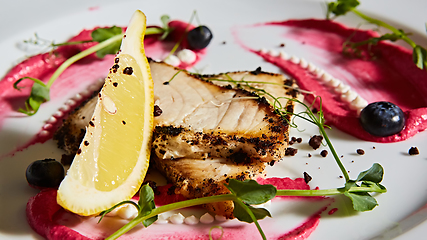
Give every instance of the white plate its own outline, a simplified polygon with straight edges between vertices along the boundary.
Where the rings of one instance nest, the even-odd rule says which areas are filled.
[[[264,71],[280,72],[279,69],[241,48],[234,41],[232,27],[248,24],[295,18],[325,17],[325,4],[321,1],[284,0],[242,1],[229,1],[225,0],[211,1],[133,1],[87,1],[83,0],[65,1],[46,0],[44,1],[8,1],[2,4],[0,11],[1,26],[0,24],[2,57],[0,61],[0,74],[5,73],[11,66],[24,58],[27,54],[16,47],[17,43],[29,38],[36,32],[45,39],[53,39],[60,42],[77,33],[84,28],[91,28],[98,25],[126,25],[134,9],[140,9],[146,13],[149,24],[160,24],[159,19],[162,14],[168,14],[174,19],[188,20],[193,10],[197,10],[198,18],[213,30],[214,38],[207,55],[196,67],[210,73],[240,70],[252,70],[261,65]],[[421,133],[404,142],[389,144],[381,144],[361,141],[338,131],[330,131],[330,135],[339,155],[344,155],[343,162],[347,167],[352,178],[356,178],[357,173],[368,168],[375,162],[381,163],[385,170],[384,184],[389,191],[377,197],[380,205],[371,212],[364,213],[344,212],[323,216],[316,231],[311,235],[310,239],[389,239],[406,232],[399,239],[422,238],[427,231],[418,224],[423,222],[427,217],[424,206],[427,201],[427,173],[427,151],[426,147],[427,132]],[[39,130],[45,120],[62,104],[53,103],[44,108],[36,116],[24,118],[8,118],[0,132],[0,180],[0,239],[36,239],[41,238],[29,228],[25,219],[25,205],[29,197],[37,192],[27,186],[24,174],[27,165],[34,160],[49,157],[59,157],[61,153],[52,142],[33,146],[12,156],[2,156],[13,150],[15,146],[25,143]],[[427,1],[378,0],[376,1],[363,1],[360,9],[371,15],[382,19],[406,30],[414,33],[414,39],[420,44],[427,43],[424,36],[425,29]],[[324,188],[341,187],[344,181],[338,177],[340,172],[331,156],[324,158],[316,156],[308,158],[306,153],[315,153],[300,145],[299,153],[294,157],[288,158],[269,172],[273,175],[301,177],[303,172],[308,172],[313,178],[310,186]],[[291,135],[302,136],[306,142],[309,136],[316,133],[315,127],[302,123],[306,131],[301,133],[294,131]],[[337,20],[355,26],[362,21],[350,15]],[[252,41],[259,41],[259,47],[272,48],[278,47],[254,35]],[[406,153],[411,146],[417,146],[421,152],[419,156],[410,156]],[[365,149],[366,155],[358,156],[354,151],[359,148]],[[341,198],[337,198],[335,205],[344,204]],[[224,40],[227,44],[221,45]]]

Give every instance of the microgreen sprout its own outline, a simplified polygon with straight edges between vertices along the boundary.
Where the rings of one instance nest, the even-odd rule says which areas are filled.
[[[338,0],[334,2],[329,2],[327,5],[327,11],[326,18],[330,19],[347,14],[348,12],[352,12],[361,18],[372,24],[388,29],[392,33],[387,33],[377,37],[370,38],[364,41],[358,42],[351,42],[347,41],[344,45],[343,50],[348,53],[353,52],[357,54],[360,53],[360,46],[366,45],[370,46],[375,45],[380,41],[389,40],[394,42],[401,39],[407,43],[413,48],[413,52],[412,56],[414,62],[418,68],[427,70],[427,50],[423,47],[415,43],[409,36],[410,34],[405,32],[390,25],[382,21],[368,16],[356,9],[359,4],[360,4],[358,0]]]
[[[284,117],[290,115],[304,119],[318,126],[320,132],[324,138],[327,145],[333,154],[335,160],[345,178],[345,182],[343,187],[338,188],[315,190],[279,190],[272,185],[260,185],[254,180],[249,180],[241,181],[230,178],[228,184],[224,184],[231,193],[192,199],[165,205],[156,208],[152,200],[154,196],[151,189],[148,184],[143,186],[140,191],[140,198],[149,200],[138,201],[138,215],[128,223],[108,238],[106,239],[115,239],[128,231],[140,223],[143,223],[146,227],[151,224],[158,214],[168,211],[215,202],[232,201],[234,202],[233,216],[242,221],[255,224],[262,238],[267,239],[258,221],[266,217],[271,217],[270,213],[267,209],[255,207],[257,205],[265,203],[277,196],[302,196],[306,197],[343,195],[349,198],[352,202],[353,209],[357,211],[368,211],[373,209],[378,204],[375,198],[370,195],[370,193],[384,193],[388,190],[380,184],[383,177],[383,169],[380,164],[374,163],[371,168],[365,171],[361,172],[355,180],[351,180],[346,170],[326,133],[325,128],[329,128],[325,123],[322,107],[322,102],[320,97],[315,98],[319,103],[319,109],[316,114],[311,111],[312,106],[304,103],[297,99],[291,98],[286,98],[287,100],[296,102],[304,106],[305,111],[298,113],[293,113],[287,112],[286,108],[282,106],[279,100],[285,97],[276,97],[261,88],[254,87],[255,82],[247,82],[243,79],[237,81],[233,79],[227,74],[225,74],[226,80],[222,79],[205,77],[201,75],[198,76],[205,81],[227,81],[239,88],[253,91],[261,96],[263,94],[273,99],[275,111]],[[125,201],[105,211],[100,214],[102,217],[116,207],[129,201]],[[256,82],[256,84],[272,84],[269,82]],[[283,84],[284,88],[289,87]]]

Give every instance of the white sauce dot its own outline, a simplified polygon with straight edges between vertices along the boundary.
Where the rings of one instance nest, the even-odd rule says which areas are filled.
[[[175,55],[171,55],[167,57],[164,61],[166,63],[175,67],[179,66],[181,63],[181,62],[178,57],[175,56]]]
[[[82,99],[82,95],[78,93],[74,96],[74,100],[77,101],[81,100]]]
[[[329,86],[334,88],[338,86],[341,82],[341,81],[335,78],[333,78],[326,84]]]
[[[290,58],[290,56],[285,52],[284,51],[280,51],[279,53],[279,57],[284,60],[289,60]]]
[[[295,64],[299,64],[300,60],[299,58],[295,56],[291,56],[290,61]]]
[[[270,55],[274,57],[275,57],[279,56],[279,52],[278,52],[274,50],[269,50],[268,53]]]
[[[168,221],[168,217],[163,214],[159,214],[158,217],[158,218],[155,223],[160,224],[166,224],[170,221]]]
[[[123,219],[132,219],[136,217],[138,213],[137,209],[132,205],[130,204],[126,204],[117,211],[117,216],[118,216]]]
[[[181,62],[183,62],[187,64],[191,64],[195,62],[197,58],[196,53],[191,50],[187,49],[183,49],[177,53],[177,56]]]
[[[60,110],[60,111],[65,112],[69,111],[70,109],[71,108],[67,105],[65,105],[61,107]]]
[[[88,92],[90,91],[86,89],[87,90],[83,90],[80,94],[83,96],[87,96],[91,93]]]
[[[350,87],[347,85],[341,82],[337,87],[335,87],[334,91],[337,93],[342,94],[350,90]]]
[[[43,127],[43,129],[47,130],[51,128],[52,128],[52,124],[47,123],[47,125],[46,123]]]
[[[350,89],[351,90],[349,90],[343,94],[342,94],[340,98],[341,100],[346,102],[349,103],[353,101],[358,95],[356,92]]]
[[[318,69],[314,64],[310,63],[308,63],[308,68],[307,68],[310,72],[314,72]]]
[[[268,53],[266,52],[268,51],[264,48],[262,48],[258,51],[262,54]]]
[[[104,94],[102,97],[102,99],[103,109],[110,114],[115,114],[117,111],[117,109],[113,100]]]
[[[303,67],[301,68],[306,69],[308,67],[308,63],[305,59],[301,58],[299,65],[300,63],[300,67]]]
[[[76,102],[74,100],[70,99],[68,100],[67,100],[65,104],[70,105],[68,106],[72,106],[76,104]]]
[[[57,122],[57,119],[55,117],[51,116],[47,121],[47,123],[51,123],[52,124]]]
[[[214,221],[214,217],[208,213],[206,213],[200,217],[200,222],[204,224],[209,224],[213,222]]]
[[[63,116],[63,112],[62,111],[58,111],[54,113],[53,116],[59,118]]]
[[[358,111],[359,110],[365,108],[368,104],[368,102],[364,99],[358,95],[350,104],[350,109]]]
[[[322,81],[327,82],[331,81],[333,77],[331,75],[327,73],[323,73],[320,78]]]
[[[193,215],[192,216],[186,217],[184,220],[185,224],[190,225],[195,225],[199,223],[199,219],[197,218]]]
[[[181,213],[176,213],[178,214],[174,214],[169,217],[169,221],[174,224],[181,224],[183,223],[185,218]]]
[[[317,71],[315,71],[317,77],[320,78],[325,74],[325,71],[321,69],[318,68]]]
[[[43,130],[41,132],[40,130],[39,136],[44,137],[49,135],[49,131]]]
[[[221,222],[223,222],[227,220],[225,216],[219,215],[215,215],[215,220]]]

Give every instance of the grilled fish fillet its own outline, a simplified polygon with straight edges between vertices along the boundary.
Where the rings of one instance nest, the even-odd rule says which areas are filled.
[[[236,162],[240,162],[245,154],[249,159],[267,162],[281,159],[284,155],[288,140],[288,120],[275,113],[273,107],[263,98],[246,90],[229,87],[222,87],[206,81],[201,81],[202,76],[198,78],[184,71],[180,72],[175,68],[170,67],[164,63],[151,63],[151,67],[154,86],[155,104],[162,110],[162,114],[155,118],[155,126],[153,144],[154,151],[159,159],[194,158],[201,159],[211,157],[233,158]],[[281,96],[286,94],[283,88]]]
[[[293,112],[293,102],[281,97],[295,98],[297,92],[292,90],[293,82],[285,79],[282,75],[266,73],[260,71],[246,72],[238,72],[215,75],[192,75],[164,63],[150,61],[151,72],[154,83],[154,90],[156,110],[154,121],[155,127],[153,136],[152,161],[168,180],[176,186],[176,192],[188,198],[204,197],[228,192],[224,185],[230,178],[242,180],[253,179],[263,175],[266,164],[272,164],[282,158],[289,141],[289,123],[290,115],[281,116],[274,111],[272,104],[280,105],[289,112]],[[91,117],[96,101],[92,99],[73,113],[53,137],[58,140],[58,145],[70,154],[75,154]],[[233,206],[232,201],[205,205],[207,209],[217,214],[232,218]],[[252,92],[255,88],[264,89],[272,94],[261,97]],[[217,81],[221,79],[240,81],[235,84]],[[256,83],[244,84],[242,80]],[[214,85],[210,80],[215,81]]]

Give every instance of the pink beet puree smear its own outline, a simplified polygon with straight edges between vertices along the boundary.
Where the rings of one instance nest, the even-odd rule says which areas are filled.
[[[395,142],[405,140],[426,129],[427,123],[427,72],[416,67],[412,60],[412,52],[405,48],[386,42],[381,42],[377,45],[372,47],[371,51],[376,57],[371,59],[351,57],[342,53],[342,44],[351,37],[351,41],[355,42],[378,36],[377,32],[359,30],[346,27],[334,21],[309,19],[307,20],[292,20],[281,22],[266,23],[265,25],[274,25],[289,29],[283,37],[303,42],[304,46],[312,50],[316,57],[324,62],[322,66],[330,66],[323,69],[348,85],[369,103],[377,101],[388,101],[397,105],[404,111],[406,118],[405,128],[399,133],[388,137],[380,137],[372,136],[363,129],[355,111],[349,109],[348,104],[341,101],[338,95],[319,81],[315,74],[288,60],[258,51],[250,50],[268,61],[276,65],[296,80],[301,89],[310,91],[317,95],[322,97],[324,114],[328,123],[347,133],[364,140],[378,142]],[[313,102],[314,95],[306,95],[307,102]],[[368,56],[365,48],[363,55]]]
[[[56,202],[56,190],[52,189],[43,191],[29,200],[26,210],[27,215],[27,219],[31,227],[39,234],[47,239],[58,240],[78,239],[82,240],[97,239],[102,239],[107,237],[122,226],[128,221],[115,217],[106,217],[98,224],[99,218],[89,217],[81,217],[63,210]],[[212,226],[221,225],[224,231],[223,239],[239,240],[242,239],[260,239],[261,237],[254,224],[250,224],[234,221],[216,222],[207,225],[205,224],[189,225],[183,224],[153,224],[147,228],[137,227],[121,237],[120,239],[169,239],[173,240],[184,239],[209,239],[209,231]],[[319,209],[314,210],[313,214],[290,230],[286,231],[286,226],[274,226],[273,220],[266,224],[262,219],[260,223],[268,239],[280,239],[284,240],[297,239],[307,239],[316,228],[319,223],[321,213],[326,210],[332,201],[326,198],[305,198],[307,204],[311,205],[320,202]],[[262,184],[273,184],[279,189],[310,189],[308,185],[300,178],[293,180],[286,178],[267,178],[258,181]],[[161,198],[161,204],[165,204],[177,201],[183,200],[182,196],[172,195],[167,194],[170,185],[156,188],[156,200]],[[212,235],[213,239],[217,239],[221,236],[221,231],[213,230]],[[290,198],[281,198],[274,201],[290,201]]]

